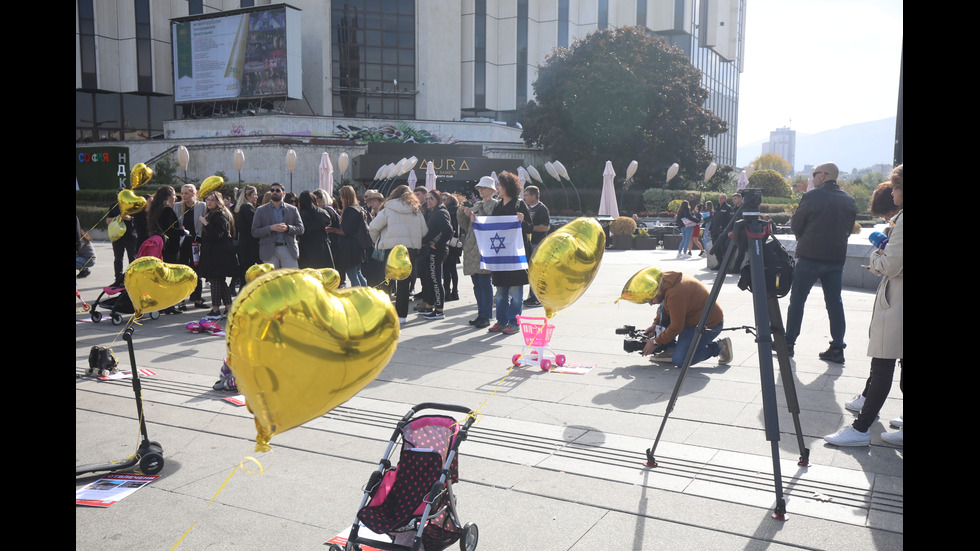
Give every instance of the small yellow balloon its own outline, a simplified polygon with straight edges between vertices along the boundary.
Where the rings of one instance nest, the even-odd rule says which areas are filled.
[[[120,219],[116,219],[108,224],[108,231],[111,242],[114,242],[124,236],[127,230],[125,223]]]
[[[322,281],[325,289],[330,290],[334,290],[338,289],[341,282],[340,274],[337,270],[330,268],[317,269],[311,268],[306,268],[305,271],[312,273]]]
[[[131,185],[131,189],[136,189],[148,183],[152,178],[154,174],[152,169],[142,163],[138,163],[132,168],[130,176]]]
[[[147,203],[146,199],[137,195],[132,190],[121,190],[117,197],[120,210],[122,216],[131,215],[141,212],[145,209]]]
[[[227,361],[254,417],[257,431],[256,451],[268,451],[271,437],[322,415],[346,401],[378,376],[394,353],[399,335],[399,325],[396,311],[385,293],[369,287],[361,287],[333,290],[324,282],[323,271],[279,269],[260,277],[247,286],[236,298],[227,325]]]
[[[620,296],[616,301],[623,300],[638,304],[648,304],[659,292],[663,277],[662,271],[654,267],[648,267],[639,271],[630,278],[625,285]]]
[[[409,277],[412,272],[412,262],[407,248],[403,245],[396,245],[390,252],[386,261],[385,274],[386,279],[400,281]]]
[[[161,310],[174,305],[188,297],[197,287],[197,275],[191,267],[183,265],[166,263],[155,257],[141,257],[133,261],[125,271],[124,284],[137,314]]]
[[[202,200],[206,199],[212,192],[220,190],[224,183],[223,177],[213,175],[207,178],[202,182],[197,196]]]
[[[246,284],[250,283],[255,279],[276,269],[272,263],[264,263],[262,264],[257,264],[253,265],[246,270],[245,276]]]
[[[595,219],[582,217],[568,223],[546,237],[538,246],[531,260],[529,272],[529,279],[537,297],[544,307],[547,318],[551,318],[560,310],[575,302],[585,291],[593,280],[599,269],[605,246],[605,234],[601,226]]]

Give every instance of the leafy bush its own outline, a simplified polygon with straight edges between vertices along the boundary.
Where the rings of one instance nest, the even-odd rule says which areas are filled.
[[[636,228],[636,222],[631,218],[622,216],[617,218],[610,223],[610,233],[613,235],[620,235],[627,236],[632,235]]]
[[[778,171],[767,169],[754,171],[749,178],[748,188],[762,188],[764,196],[773,197],[791,197],[792,190],[786,180]]]

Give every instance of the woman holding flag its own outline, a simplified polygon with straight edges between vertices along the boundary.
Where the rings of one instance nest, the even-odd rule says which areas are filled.
[[[515,334],[519,328],[516,317],[522,313],[524,291],[523,286],[529,283],[527,269],[518,270],[492,271],[492,282],[496,289],[495,299],[496,315],[496,324],[490,327],[488,332],[500,332],[504,334]],[[515,215],[521,226],[520,232],[523,242],[524,255],[523,262],[526,266],[526,256],[531,249],[528,237],[532,230],[530,213],[525,203],[520,199],[522,191],[520,181],[514,174],[504,172],[498,175],[497,192],[500,200],[492,211],[492,216],[504,216]]]

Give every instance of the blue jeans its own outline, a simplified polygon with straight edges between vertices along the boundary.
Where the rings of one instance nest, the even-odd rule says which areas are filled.
[[[844,348],[845,318],[841,295],[843,264],[798,258],[796,264],[794,278],[787,315],[786,332],[786,342],[794,345],[800,333],[806,300],[813,285],[819,280],[822,287],[829,320],[832,340],[829,344],[833,347]]]
[[[496,311],[496,321],[499,326],[510,325],[516,328],[518,325],[516,317],[522,313],[523,301],[523,286],[518,286],[504,287],[498,286],[496,289],[495,301]]]
[[[712,327],[708,327],[706,332],[702,335],[697,349],[690,364],[693,365],[712,357],[719,355],[721,348],[719,343],[714,340],[719,336],[723,325],[721,324]],[[687,327],[677,336],[677,343],[672,356],[672,363],[676,366],[682,366],[683,362],[694,339],[697,327]]]
[[[471,277],[478,309],[478,317],[489,320],[492,316],[494,299],[494,293],[491,281],[491,274],[472,274]]]
[[[689,227],[682,227],[681,232],[682,237],[678,251],[679,253],[683,252],[689,248],[690,244],[693,235],[694,229],[694,225]]]
[[[362,275],[360,263],[346,269],[346,275],[350,283],[350,287],[361,286],[367,286],[366,278]]]

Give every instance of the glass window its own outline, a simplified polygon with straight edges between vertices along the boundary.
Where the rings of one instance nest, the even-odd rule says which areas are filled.
[[[334,64],[333,80],[334,114],[339,116],[360,117],[415,118],[415,0],[346,0],[333,3],[332,13]],[[396,90],[393,83],[396,78],[399,82]]]

